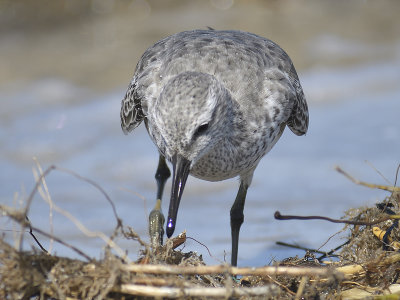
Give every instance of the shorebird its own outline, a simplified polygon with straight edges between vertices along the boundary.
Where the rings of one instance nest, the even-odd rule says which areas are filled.
[[[166,236],[171,237],[175,229],[178,210],[185,184],[189,174],[201,179],[211,181],[218,181],[240,176],[240,183],[238,192],[230,211],[232,245],[231,264],[237,266],[238,244],[240,227],[244,220],[243,212],[247,191],[251,183],[254,171],[260,160],[276,143],[287,125],[296,136],[305,134],[308,127],[308,107],[298,76],[291,60],[285,51],[272,41],[254,34],[240,31],[219,31],[210,29],[181,32],[167,37],[157,42],[146,50],[138,62],[134,75],[123,100],[120,114],[122,131],[127,134],[135,128],[143,121],[149,134],[159,151],[159,162],[155,177],[157,182],[157,204],[150,217],[150,234],[153,241],[162,241],[163,229],[156,227],[165,222],[160,210],[161,198],[165,184],[171,173],[166,163],[166,159],[172,163],[173,171],[171,195],[166,227]]]

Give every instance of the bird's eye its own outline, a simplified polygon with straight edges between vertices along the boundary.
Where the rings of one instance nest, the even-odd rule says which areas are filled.
[[[209,124],[208,123],[204,123],[200,125],[196,130],[194,134],[194,136],[195,138],[199,136],[200,135],[204,134],[207,130],[209,126]]]

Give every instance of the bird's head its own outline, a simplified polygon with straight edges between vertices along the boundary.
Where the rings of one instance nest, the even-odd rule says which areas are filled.
[[[196,72],[185,72],[171,79],[165,86],[154,106],[152,123],[156,124],[160,139],[159,146],[162,152],[173,163],[173,181],[166,233],[169,237],[173,234],[180,201],[186,181],[191,169],[199,160],[219,143],[223,137],[229,135],[232,107],[232,100],[230,94],[214,76]]]

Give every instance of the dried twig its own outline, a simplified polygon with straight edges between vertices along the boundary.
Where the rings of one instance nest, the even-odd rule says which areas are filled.
[[[398,176],[400,168],[400,164],[399,164],[396,170],[396,174],[394,183],[395,187],[397,184]]]
[[[204,244],[196,239],[192,237],[187,237],[187,239],[190,239],[194,241],[204,247],[207,251],[210,257],[214,258],[214,257],[211,253],[208,247]]]
[[[242,296],[259,296],[272,295],[277,293],[277,288],[272,285],[256,287],[243,287],[237,288],[214,287],[210,288],[206,287],[159,287],[130,284],[123,284],[112,291],[141,296],[162,297],[176,298],[187,297],[224,297],[228,298],[231,296],[241,297]]]
[[[294,296],[297,294],[295,293],[286,286],[273,278],[271,275],[266,275],[267,278],[274,283],[283,289],[288,293],[293,296]]]
[[[56,168],[54,165],[52,165],[46,169],[40,176],[36,181],[35,187],[32,190],[27,200],[23,214],[25,216],[27,216],[30,208],[30,206],[33,200],[33,198],[41,183],[43,178],[53,170]],[[21,227],[21,230],[18,243],[19,245],[19,250],[22,251],[23,245],[23,235],[25,231],[26,225],[25,223],[20,223]]]
[[[228,265],[202,266],[190,266],[160,265],[148,265],[131,264],[127,265],[123,265],[122,270],[138,273],[167,274],[175,274],[188,275],[193,274],[202,275],[219,274],[242,275],[260,275],[258,276],[271,275],[308,276],[330,276],[334,271],[330,269],[321,267],[303,267],[281,266],[268,266],[256,268],[244,267],[232,267]]]
[[[102,239],[106,244],[106,245],[115,250],[118,254],[125,262],[129,263],[131,262],[129,258],[127,256],[124,250],[119,247],[116,243],[102,232],[95,232],[90,230],[86,227],[75,217],[70,213],[53,204],[53,206],[54,210],[66,217],[73,222],[76,227],[87,236],[90,237],[96,237]]]
[[[311,252],[312,253],[317,253],[322,255],[316,259],[320,262],[321,262],[322,259],[328,257],[337,257],[338,255],[333,253],[335,253],[338,250],[350,242],[348,241],[347,241],[340,245],[329,251],[322,251],[318,249],[314,249],[293,244],[286,243],[284,242],[279,241],[275,243],[278,245],[298,249]]]
[[[315,253],[323,254],[327,254],[327,252],[323,251],[322,251],[315,249],[310,248],[301,246],[300,245],[290,244],[285,242],[279,241],[277,241],[276,244],[282,246],[288,247],[296,249],[298,249]]]
[[[91,261],[92,259],[82,251],[77,248],[46,232],[42,230],[31,225],[29,221],[26,218],[23,212],[10,208],[4,205],[0,205],[0,212],[1,210],[4,215],[6,215],[14,220],[18,223],[24,228],[30,227],[33,230],[49,238],[53,239],[57,242],[71,249],[86,259],[86,260]]]
[[[55,169],[57,167],[54,165],[52,165],[46,169],[40,176],[36,181],[35,187],[32,190],[27,200],[27,202],[24,211],[24,215],[28,215],[31,203],[35,194],[39,187],[42,182],[42,178],[43,178],[48,175],[51,171]]]
[[[370,265],[372,264],[376,266],[374,267],[384,266],[388,266],[400,261],[400,253],[397,253],[382,259],[378,258],[376,262],[368,262],[364,264],[355,264],[339,267],[336,268],[336,271],[343,273],[347,279],[353,277],[351,276],[360,275],[365,271],[366,265]]]
[[[300,282],[297,292],[295,296],[295,300],[297,300],[301,299],[301,297],[303,293],[305,286],[308,280],[308,277],[307,276],[303,276]]]
[[[390,185],[390,181],[382,174],[383,173],[379,171],[372,163],[367,160],[365,162],[376,172]]]
[[[52,235],[54,234],[53,215],[53,202],[52,200],[44,177],[42,177],[41,182],[42,180],[43,190],[39,184],[38,191],[39,193],[49,206],[49,220],[50,234]],[[39,171],[39,175],[37,172],[35,168],[32,168],[33,173],[36,181],[38,181],[41,174],[43,174],[43,170],[37,158],[35,157],[32,159],[35,161],[37,170]],[[49,244],[48,251],[45,251],[51,254],[53,247],[53,239],[50,239]],[[32,230],[30,230],[30,233],[34,238],[42,249],[43,251],[43,249],[40,244],[33,235]]]
[[[36,182],[35,186],[28,198],[27,203],[23,212],[19,212],[13,211],[3,206],[0,207],[5,212],[22,226],[19,245],[20,245],[20,252],[22,245],[22,237],[26,227],[29,227],[29,232],[42,250],[47,253],[46,249],[41,244],[33,234],[32,229],[51,239],[72,249],[90,261],[91,258],[78,249],[63,241],[55,237],[53,233],[47,233],[39,229],[32,226],[28,219],[27,214],[36,191],[38,191],[46,202],[51,206],[51,210],[53,209],[70,219],[82,232],[91,237],[98,237],[105,241],[108,247],[113,248],[126,262],[130,262],[129,258],[127,258],[126,253],[110,238],[101,232],[93,232],[89,230],[78,220],[68,212],[63,210],[57,206],[49,199],[47,186],[45,182],[45,178],[49,173],[51,171],[55,169],[69,174],[94,186],[103,194],[110,204],[113,210],[117,223],[117,229],[122,226],[122,222],[118,215],[114,204],[105,191],[96,183],[91,180],[81,176],[70,170],[57,167],[58,166],[52,165],[43,172],[39,163],[36,161],[40,176],[34,171]],[[40,186],[43,183],[46,193],[42,193]],[[23,220],[23,215],[25,215],[26,220]]]
[[[335,255],[334,253],[338,250],[342,248],[344,246],[350,243],[350,240],[347,240],[347,241],[341,244],[328,252],[327,252],[316,259],[318,259],[318,261],[320,261],[324,258],[327,257],[338,256],[340,255]]]
[[[113,211],[113,213],[117,222],[117,227],[122,226],[122,222],[120,218],[117,213],[115,205],[111,199],[102,187],[92,180],[82,176],[73,171],[68,169],[55,166],[53,167],[59,171],[69,174],[79,179],[88,183],[93,186],[100,191],[111,206]]]
[[[337,171],[343,175],[354,183],[358,185],[366,186],[366,187],[384,190],[392,192],[400,192],[400,187],[384,185],[373,184],[362,181],[359,180],[353,177],[338,166],[336,166],[335,169]]]
[[[28,199],[24,212],[26,217],[31,203],[36,190],[40,192],[40,184],[44,184],[47,194],[41,193],[41,195],[46,202],[55,210],[69,219],[85,234],[90,237],[98,237],[105,241],[107,246],[113,248],[126,262],[130,262],[130,261],[125,252],[114,242],[112,238],[107,237],[103,232],[93,232],[88,229],[77,219],[68,212],[58,207],[47,197],[48,193],[47,187],[45,181],[45,177],[51,170],[57,170],[71,175],[90,184],[99,190],[104,196],[110,204],[113,210],[114,215],[117,221],[117,225],[116,230],[122,226],[122,221],[119,217],[116,210],[115,205],[103,188],[93,181],[78,174],[70,170],[58,167],[54,165],[51,166],[43,172],[38,162],[36,160],[40,177],[34,172],[36,183]],[[42,250],[46,251],[41,245],[32,232],[33,228],[29,221],[27,224],[19,222],[23,227],[22,231],[27,226],[29,226],[31,234]],[[46,232],[46,236],[54,240],[54,236],[52,233],[48,234]],[[22,238],[20,239],[20,247],[22,247]],[[68,245],[64,242],[62,242],[63,245]],[[39,232],[43,234],[43,230]],[[87,259],[88,256],[84,255]],[[21,232],[21,237],[23,233]]]
[[[127,231],[123,228],[121,228],[122,233],[124,237],[128,239],[132,239],[138,241],[141,246],[145,247],[147,252],[148,252],[150,248],[148,243],[147,243],[140,238],[139,234],[134,231],[130,226],[127,226]]]
[[[327,217],[321,216],[307,216],[287,215],[283,215],[278,211],[277,210],[274,214],[275,219],[280,220],[323,220],[328,221],[334,223],[340,223],[354,225],[361,225],[370,226],[378,224],[386,221],[392,219],[396,220],[400,219],[400,215],[386,215],[388,216],[382,218],[375,221],[355,221],[349,220],[335,219]]]
[[[26,218],[29,223],[29,232],[32,237],[41,249],[41,250],[47,254],[50,254],[50,252],[46,250],[36,237],[33,233],[33,230],[29,219],[28,218],[27,216]],[[50,235],[53,235],[52,231],[51,233],[50,231]],[[53,240],[52,238],[51,240]]]
[[[100,191],[104,196],[111,206],[116,220],[117,222],[117,226],[115,231],[122,226],[122,221],[119,217],[117,213],[115,205],[111,199],[102,187],[93,181],[78,174],[68,169],[59,167],[54,165],[50,165],[43,173],[41,168],[38,168],[40,175],[36,180],[36,183],[29,196],[27,200],[26,205],[23,213],[27,216],[36,191],[38,191],[40,186],[43,182],[43,179],[53,170],[57,170],[71,175],[77,178],[90,184]],[[22,250],[22,246],[23,234],[25,227],[21,228],[21,233],[19,239],[20,250]],[[23,224],[20,225],[24,226]]]

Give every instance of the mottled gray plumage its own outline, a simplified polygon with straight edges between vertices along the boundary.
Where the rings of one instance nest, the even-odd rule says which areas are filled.
[[[286,125],[297,135],[305,135],[308,125],[308,111],[306,101],[295,69],[288,55],[274,42],[250,33],[235,31],[195,30],[175,34],[161,40],[146,50],[137,65],[134,76],[122,103],[121,114],[121,125],[124,132],[128,133],[144,121],[149,134],[163,156],[173,164],[181,174],[185,170],[194,176],[205,180],[214,181],[240,176],[241,180],[241,188],[231,212],[231,223],[241,223],[235,219],[243,219],[242,208],[247,189],[251,182],[253,173],[260,159],[270,150],[280,137]],[[172,193],[166,234],[171,235],[175,227],[176,212],[186,179],[181,182],[173,176],[177,191]],[[176,208],[171,208],[173,201],[177,201]],[[232,264],[236,263],[232,257]]]

